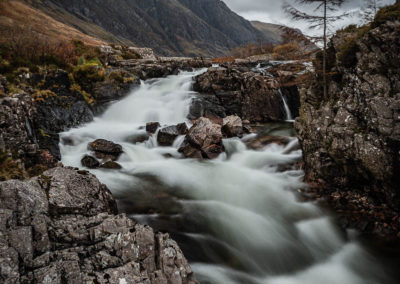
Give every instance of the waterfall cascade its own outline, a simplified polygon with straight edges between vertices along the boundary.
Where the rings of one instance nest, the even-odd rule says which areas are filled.
[[[181,159],[177,149],[183,138],[179,137],[172,147],[159,147],[154,135],[147,142],[132,144],[133,137],[145,134],[143,127],[147,122],[159,121],[164,126],[185,121],[193,94],[191,90],[192,77],[204,70],[194,72],[182,72],[176,76],[146,81],[124,99],[111,105],[107,111],[91,123],[61,134],[71,143],[61,145],[62,161],[65,165],[79,167],[81,158],[88,153],[87,143],[99,138],[108,139],[123,146],[124,152],[118,161],[122,166],[122,170],[91,170],[100,180],[108,186],[118,200],[120,210],[141,222],[151,225],[157,230],[170,232],[184,251],[201,283],[310,284],[346,284],[391,283],[378,260],[348,234],[338,229],[330,215],[314,204],[298,202],[295,192],[304,185],[301,181],[303,172],[291,169],[282,171],[285,166],[301,159],[301,150],[292,150],[297,141],[294,137],[288,146],[272,144],[259,151],[247,149],[245,142],[248,137],[227,139],[223,142],[227,153],[212,161],[202,161]],[[290,113],[285,102],[289,119]]]

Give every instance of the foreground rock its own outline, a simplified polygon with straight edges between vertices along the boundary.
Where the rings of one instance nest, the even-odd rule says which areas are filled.
[[[108,189],[89,173],[68,168],[55,168],[46,172],[41,176],[25,182],[13,180],[0,183],[0,267],[1,265],[0,278],[5,283],[155,283],[197,283],[190,267],[176,243],[167,234],[155,233],[151,228],[137,224],[123,214],[117,215],[116,203]]]
[[[88,144],[88,149],[94,152],[97,158],[105,160],[110,159],[113,161],[117,160],[122,153],[123,153],[122,146],[118,144],[113,143],[113,142],[102,139],[98,139]]]
[[[190,112],[191,118],[196,118],[211,113],[220,117],[225,117],[231,115],[237,115],[243,119],[253,122],[277,121],[286,119],[286,113],[281,93],[279,91],[280,87],[277,80],[268,76],[252,72],[247,68],[242,69],[230,67],[220,67],[216,68],[210,68],[207,72],[196,77],[194,86],[194,90],[200,93],[194,100]],[[286,95],[292,97],[290,101],[299,101],[299,96],[296,88],[291,88],[292,93]],[[291,104],[293,114],[297,114],[296,106]]]
[[[400,23],[397,21],[384,24],[368,32],[360,39],[355,39],[352,51],[347,48],[349,38],[358,36],[346,33],[337,35],[331,44],[331,51],[336,60],[336,65],[331,71],[337,75],[331,82],[329,88],[329,98],[324,99],[317,85],[302,94],[302,114],[295,124],[303,151],[307,180],[320,185],[338,210],[352,213],[356,221],[350,223],[347,217],[343,222],[344,226],[352,226],[371,233],[385,235],[396,235],[400,227],[400,221],[398,214],[400,203],[400,85],[400,76],[398,69],[400,62]]]
[[[223,149],[222,140],[223,136],[222,134],[221,125],[213,123],[210,119],[206,118],[200,118],[195,121],[193,125],[190,129],[181,148],[179,150],[185,157],[190,158],[202,158],[213,159],[217,157],[221,153],[225,150]]]

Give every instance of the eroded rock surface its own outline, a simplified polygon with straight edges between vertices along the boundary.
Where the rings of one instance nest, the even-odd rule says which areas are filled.
[[[295,124],[304,155],[305,168],[308,181],[320,183],[334,191],[332,198],[337,208],[351,210],[367,216],[358,227],[364,230],[380,234],[388,234],[390,230],[399,231],[400,223],[397,213],[383,214],[377,212],[390,208],[397,212],[400,204],[400,77],[399,73],[400,57],[400,22],[388,22],[379,27],[371,30],[360,39],[356,39],[352,50],[346,50],[344,46],[353,35],[340,34],[334,38],[331,44],[330,53],[336,60],[335,66],[331,71],[337,74],[329,85],[329,98],[324,98],[317,85],[302,93],[301,117],[297,119]],[[383,219],[377,218],[378,214]]]
[[[45,172],[42,176],[24,182],[13,180],[0,183],[0,269],[0,279],[6,283],[155,283],[197,283],[190,267],[178,246],[167,234],[156,233],[149,227],[138,224],[128,218],[124,214],[116,215],[117,211],[116,203],[107,188],[88,172],[59,167]]]
[[[249,68],[217,67],[212,67],[207,72],[196,77],[194,86],[194,90],[200,93],[194,100],[190,112],[191,118],[195,118],[210,113],[222,117],[222,118],[231,115],[236,115],[240,117],[244,120],[248,120],[252,122],[256,122],[277,121],[286,119],[286,114],[282,97],[279,91],[280,87],[276,79],[272,77],[252,72]],[[292,95],[297,97],[298,101],[298,93],[294,92]],[[295,101],[296,97],[291,99]]]

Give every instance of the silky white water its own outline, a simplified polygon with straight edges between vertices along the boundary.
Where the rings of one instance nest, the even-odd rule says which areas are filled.
[[[381,265],[357,241],[352,241],[332,223],[332,218],[316,205],[298,202],[296,192],[302,185],[302,172],[294,170],[279,172],[280,167],[301,159],[301,152],[294,147],[297,142],[294,138],[288,146],[271,145],[260,151],[247,150],[244,142],[249,136],[241,140],[236,138],[223,141],[227,152],[214,161],[202,161],[181,159],[177,150],[184,137],[179,137],[172,147],[158,147],[155,136],[143,143],[131,144],[132,137],[143,135],[146,122],[158,121],[165,126],[186,121],[191,100],[195,94],[191,91],[192,77],[205,70],[195,72],[183,72],[178,75],[144,82],[126,98],[111,105],[107,111],[91,123],[62,134],[62,141],[73,141],[67,145],[61,143],[62,161],[67,166],[82,167],[79,160],[88,153],[87,144],[100,137],[123,145],[124,153],[118,161],[122,166],[123,170],[89,170],[111,189],[118,201],[120,209],[139,221],[150,225],[159,230],[169,232],[179,243],[201,283],[215,283],[220,284],[237,283],[294,284],[346,284],[391,283]]]

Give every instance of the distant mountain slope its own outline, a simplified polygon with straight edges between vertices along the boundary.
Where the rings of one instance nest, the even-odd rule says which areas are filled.
[[[86,43],[86,44],[97,45],[105,44],[105,42],[93,37],[89,36],[66,24],[60,22],[45,14],[41,11],[33,8],[21,2],[15,1],[2,1],[0,4],[0,35],[1,33],[0,43],[2,39],[9,40],[7,36],[12,29],[17,30],[24,28],[28,28],[33,33],[30,35],[41,34],[48,38],[56,38],[59,40],[65,40],[78,39]]]
[[[59,21],[69,25],[89,35],[111,42],[122,42],[139,46],[153,48],[158,54],[173,56],[177,55],[196,56],[218,56],[226,54],[232,49],[240,45],[255,42],[276,42],[276,36],[267,35],[257,29],[248,21],[233,12],[221,0],[100,0],[92,1],[70,0],[24,0]]]
[[[299,29],[295,29],[285,26],[268,23],[257,21],[252,21],[251,24],[258,30],[263,33],[264,37],[269,38],[273,41],[280,43],[286,40],[285,37],[286,36],[292,37],[292,40],[295,40],[299,45],[301,49],[307,52],[311,52],[319,49],[318,47],[305,36]]]
[[[266,36],[278,42],[282,42],[282,36],[284,33],[283,29],[284,27],[283,26],[274,24],[266,23],[258,21],[251,21],[252,26],[261,32]]]

